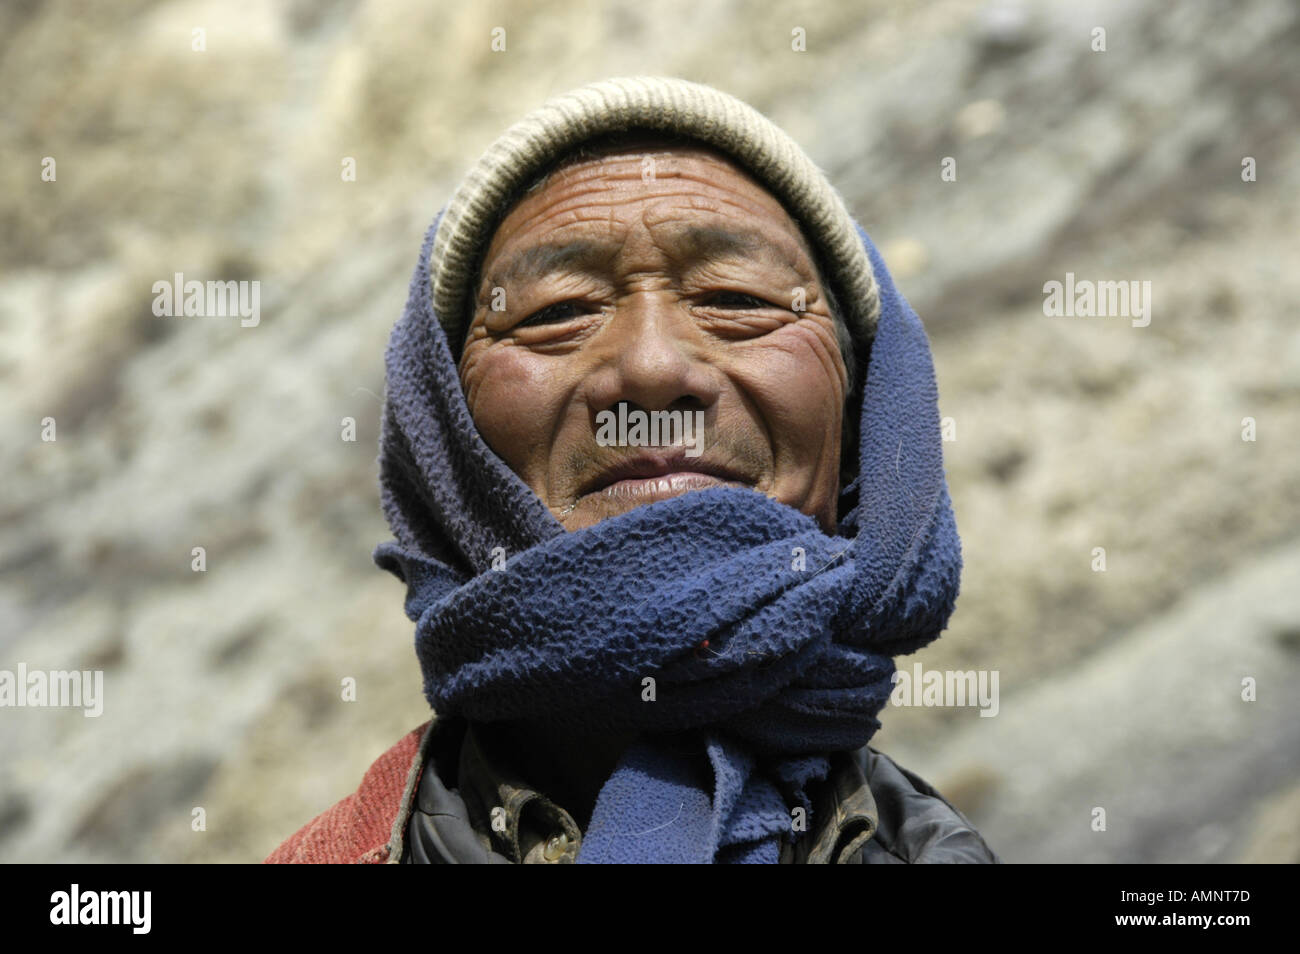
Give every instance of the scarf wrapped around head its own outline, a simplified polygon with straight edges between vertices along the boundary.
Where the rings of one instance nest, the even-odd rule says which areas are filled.
[[[914,651],[939,636],[954,608],[961,567],[960,546],[944,475],[934,373],[926,334],[864,231],[856,227],[874,270],[881,306],[859,409],[859,456],[857,478],[840,492],[850,506],[832,537],[813,518],[747,488],[712,488],[643,506],[570,533],[485,443],[471,419],[447,337],[432,307],[429,277],[436,219],[424,242],[405,312],[393,331],[386,358],[387,388],[380,452],[382,503],[396,540],[375,550],[376,563],[404,580],[426,698],[438,714],[486,722],[527,719],[562,733],[568,728],[638,734],[601,790],[578,861],[776,862],[780,836],[797,837],[793,809],[812,810],[807,788],[828,773],[827,752],[858,749],[872,737],[892,686],[893,656]]]

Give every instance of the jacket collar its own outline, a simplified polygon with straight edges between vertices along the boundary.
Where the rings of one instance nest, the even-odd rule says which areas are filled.
[[[467,863],[572,862],[580,845],[581,833],[569,814],[516,776],[483,735],[464,721],[433,718],[429,724],[407,778],[402,807],[393,823],[388,863]],[[854,861],[879,827],[877,807],[857,753],[833,753],[829,778],[812,789],[811,835],[782,841],[781,863],[842,863]],[[447,784],[449,778],[457,779],[454,787]]]

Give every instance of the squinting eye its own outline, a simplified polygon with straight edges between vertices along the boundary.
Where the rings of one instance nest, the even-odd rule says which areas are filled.
[[[554,323],[574,317],[581,310],[581,303],[575,300],[568,300],[549,305],[533,313],[518,324],[522,326]]]
[[[750,294],[734,291],[723,291],[710,295],[703,304],[732,308],[771,308],[776,306],[767,301]]]

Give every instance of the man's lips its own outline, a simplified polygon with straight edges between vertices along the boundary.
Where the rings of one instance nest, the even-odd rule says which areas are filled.
[[[727,467],[680,454],[644,455],[624,460],[605,469],[581,487],[579,497],[597,494],[603,497],[624,499],[635,498],[643,502],[672,496],[690,490],[730,484],[752,486],[752,481]]]
[[[613,483],[595,492],[597,496],[610,499],[629,500],[634,499],[641,503],[672,497],[690,490],[733,484],[712,475],[695,472],[674,472],[660,477],[624,479]]]

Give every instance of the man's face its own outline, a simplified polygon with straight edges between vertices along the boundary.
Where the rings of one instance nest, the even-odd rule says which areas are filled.
[[[488,444],[543,501],[566,529],[575,530],[647,503],[710,486],[747,486],[816,518],[827,532],[834,533],[846,375],[831,314],[810,252],[797,226],[774,197],[730,161],[704,148],[658,147],[646,152],[616,150],[562,169],[514,206],[496,231],[484,259],[475,309],[459,367],[471,417]],[[601,412],[617,412],[621,403],[625,412],[684,411],[704,423],[703,452],[691,457],[683,446],[601,446]]]

